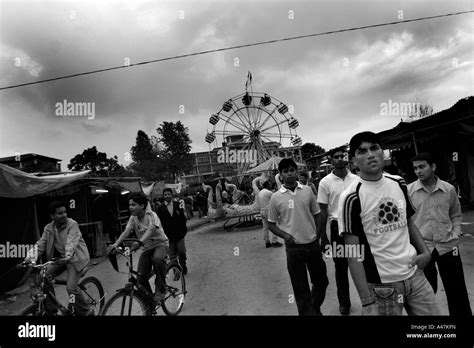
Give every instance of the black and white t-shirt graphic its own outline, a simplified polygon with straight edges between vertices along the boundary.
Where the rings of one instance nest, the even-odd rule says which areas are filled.
[[[373,233],[376,234],[392,232],[401,232],[401,230],[407,226],[405,203],[403,200],[397,202],[392,198],[388,197],[384,197],[379,200],[377,207],[372,211],[374,227],[373,229]]]

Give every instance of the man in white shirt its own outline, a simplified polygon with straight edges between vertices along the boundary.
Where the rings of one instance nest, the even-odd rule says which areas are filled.
[[[272,195],[270,203],[268,220],[270,230],[277,235],[285,240],[287,260],[287,266],[298,310],[299,315],[322,315],[320,308],[324,300],[328,282],[325,263],[323,259],[319,239],[323,230],[320,210],[315,196],[310,188],[301,184],[297,180],[297,166],[293,159],[285,158],[280,161],[278,168],[284,183],[280,189]],[[313,285],[310,290],[308,280],[308,271]]]
[[[350,156],[360,171],[360,178],[348,187],[340,196],[338,220],[340,234],[344,236],[344,241],[349,250],[362,250],[363,257],[348,256],[350,271],[361,300],[363,315],[402,315],[402,308],[406,310],[408,315],[440,315],[435,295],[423,272],[430,261],[431,256],[412,218],[415,212],[408,195],[406,183],[401,177],[383,173],[384,155],[377,135],[371,132],[362,132],[353,136],[350,141]]]
[[[332,150],[329,154],[330,159],[335,169],[320,181],[317,200],[323,215],[324,226],[327,228],[327,222],[329,219],[330,239],[330,248],[335,266],[335,274],[340,313],[344,315],[349,315],[351,305],[349,289],[348,266],[348,261],[346,257],[341,257],[336,255],[337,246],[344,245],[344,241],[343,237],[339,236],[338,223],[338,208],[339,198],[342,192],[354,182],[358,180],[358,177],[350,172],[347,167],[348,161],[348,153],[345,148],[340,147]],[[323,245],[326,240],[323,238]]]

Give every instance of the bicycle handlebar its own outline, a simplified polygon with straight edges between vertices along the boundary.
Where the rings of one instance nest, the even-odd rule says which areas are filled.
[[[140,240],[136,238],[125,238],[122,242],[122,243],[126,243],[126,242],[130,243],[134,243],[136,242],[140,244],[140,246],[144,246],[144,243]],[[126,254],[126,250],[125,249],[120,247],[116,247],[116,248],[110,251],[109,254],[112,253],[118,253],[125,256],[129,256],[129,254]],[[130,248],[128,249],[130,253],[137,251],[135,250],[130,250]]]
[[[29,267],[38,268],[42,268],[52,264],[57,264],[61,261],[69,261],[69,259],[65,258],[52,258],[52,259],[42,264],[36,264],[36,262],[32,261],[23,261],[15,266],[17,267],[15,268],[24,268]]]

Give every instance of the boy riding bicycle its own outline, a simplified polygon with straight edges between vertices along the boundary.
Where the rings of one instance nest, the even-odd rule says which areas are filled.
[[[152,291],[148,280],[152,265],[156,274],[155,285],[155,294],[154,299],[158,305],[165,296],[165,277],[166,263],[165,259],[169,245],[169,241],[161,227],[161,223],[157,215],[151,209],[147,209],[148,202],[146,196],[142,193],[132,193],[129,197],[129,208],[131,216],[124,231],[119,237],[115,243],[110,246],[110,251],[116,249],[133,230],[143,245],[143,251],[139,259],[137,272],[140,274],[138,278],[139,282],[143,286],[152,294]],[[132,252],[140,247],[140,243],[136,242],[131,247]]]
[[[45,287],[54,294],[54,287],[51,280],[58,275],[67,270],[67,283],[66,288],[69,296],[74,295],[75,299],[76,310],[79,315],[94,315],[94,311],[90,309],[78,286],[78,282],[81,277],[81,271],[86,267],[90,260],[88,249],[76,221],[67,217],[66,205],[63,202],[55,201],[50,204],[48,208],[50,216],[53,221],[45,226],[44,231],[40,239],[30,251],[25,259],[26,262],[36,262],[45,251],[48,261],[55,257],[62,258],[61,262],[48,266],[47,273],[48,282]],[[58,309],[53,308],[50,303],[50,310],[54,312]]]

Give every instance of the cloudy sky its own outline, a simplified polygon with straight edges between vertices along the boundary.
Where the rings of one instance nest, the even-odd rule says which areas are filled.
[[[294,114],[301,124],[297,131],[305,142],[313,142],[327,149],[347,142],[355,132],[363,130],[380,131],[395,126],[402,117],[381,113],[381,104],[420,101],[431,104],[436,112],[450,107],[460,99],[473,94],[473,13],[456,16],[281,42],[173,60],[0,91],[0,157],[32,152],[62,159],[63,171],[73,156],[94,145],[109,156],[118,155],[120,164],[128,164],[124,155],[134,144],[137,131],[141,129],[151,136],[161,122],[180,120],[189,128],[193,151],[206,151],[210,148],[203,138],[210,127],[208,120],[212,113],[219,111],[224,101],[243,92],[248,70],[253,73],[253,91],[264,92],[294,107]],[[441,1],[371,1],[367,0],[307,1],[110,1],[106,2],[0,1],[0,87],[110,67],[231,46],[407,19],[473,10],[471,0]],[[95,117],[57,117],[55,104],[62,101],[95,103]]]

